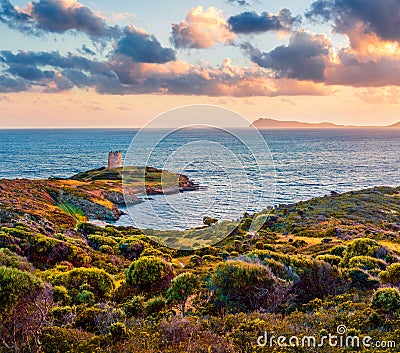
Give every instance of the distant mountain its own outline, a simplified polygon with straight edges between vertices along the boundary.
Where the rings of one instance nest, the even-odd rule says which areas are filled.
[[[400,122],[398,122],[394,124],[387,126],[390,128],[400,128]]]
[[[258,129],[313,129],[346,128],[374,128],[374,126],[366,126],[344,125],[340,125],[327,122],[317,123],[312,123],[293,121],[281,121],[273,119],[267,118],[259,118],[251,124]],[[376,128],[400,128],[400,122],[399,122],[389,126],[376,126]]]

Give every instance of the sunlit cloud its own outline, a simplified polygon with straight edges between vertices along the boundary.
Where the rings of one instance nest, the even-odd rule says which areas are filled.
[[[204,10],[200,5],[190,10],[186,17],[185,21],[177,24],[172,24],[171,43],[177,48],[191,48],[202,49],[215,47],[219,44],[226,44],[231,42],[235,38],[235,34],[231,32],[221,10],[217,10],[214,6]]]

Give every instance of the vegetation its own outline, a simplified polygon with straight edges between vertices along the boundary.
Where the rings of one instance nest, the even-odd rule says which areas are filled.
[[[86,222],[89,205],[75,199],[81,199],[98,204],[112,212],[115,204],[103,196],[115,189],[121,174],[106,177],[104,170],[79,176],[72,180],[31,181],[27,180],[0,180],[0,352],[40,353],[131,352],[195,353],[206,352],[247,353],[267,351],[266,347],[258,347],[256,339],[265,332],[289,337],[334,334],[338,325],[346,325],[349,335],[370,336],[375,340],[394,341],[400,346],[400,241],[399,236],[400,188],[378,188],[318,198],[292,205],[281,205],[254,215],[245,214],[227,238],[212,244],[218,229],[228,229],[232,224],[206,219],[205,226],[199,230],[212,245],[205,248],[173,250],[133,227],[97,226]],[[173,233],[174,241],[185,245],[198,240],[196,230],[186,233]],[[270,350],[276,352],[313,352],[318,350],[275,346]],[[377,350],[359,348],[366,352],[399,352],[399,347],[387,347]],[[350,350],[326,346],[320,351],[344,353]],[[251,228],[254,221],[262,226],[256,230]]]

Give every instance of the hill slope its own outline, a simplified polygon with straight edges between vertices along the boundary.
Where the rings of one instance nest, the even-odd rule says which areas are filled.
[[[294,121],[281,121],[273,119],[267,118],[259,118],[252,123],[253,126],[259,129],[323,129],[354,128],[400,128],[400,122],[389,126],[366,126],[344,125],[339,125],[327,122],[317,123],[310,123]]]

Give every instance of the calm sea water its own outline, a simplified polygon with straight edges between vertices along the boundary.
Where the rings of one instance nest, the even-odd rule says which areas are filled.
[[[251,135],[245,144],[217,130],[190,130],[180,131],[164,139],[151,154],[148,164],[153,166],[183,173],[207,189],[166,196],[154,196],[142,203],[131,207],[130,212],[133,216],[135,225],[162,229],[191,227],[201,224],[203,216],[215,216],[221,219],[236,219],[245,211],[254,212],[271,205],[294,202],[328,194],[332,191],[342,192],[381,185],[400,186],[400,130],[284,130],[262,131],[262,135],[268,145],[271,155],[265,145],[253,142]],[[0,130],[0,178],[30,178],[67,177],[82,171],[106,165],[108,150],[121,150],[125,155],[137,130],[75,129],[57,130]],[[136,150],[126,158],[142,165],[146,164],[146,143],[161,135],[163,131],[150,131],[142,146],[134,146]],[[132,218],[126,214],[116,224],[132,224]],[[240,132],[246,141],[246,129]],[[248,144],[254,153],[249,153]]]

